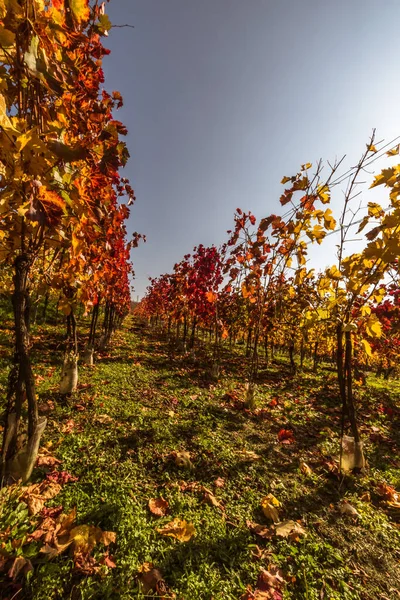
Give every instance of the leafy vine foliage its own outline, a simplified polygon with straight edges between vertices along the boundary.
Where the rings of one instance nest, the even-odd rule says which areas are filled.
[[[220,253],[213,247],[214,261],[200,269],[196,262],[197,252],[175,265],[173,273],[152,280],[145,297],[136,309],[138,313],[154,321],[168,323],[168,333],[175,320],[178,336],[182,322],[184,326],[184,340],[190,322],[214,335],[217,347],[227,337],[231,344],[242,341],[248,361],[247,403],[251,409],[254,405],[254,391],[258,375],[261,348],[266,365],[278,349],[288,353],[292,375],[302,366],[306,353],[312,358],[314,371],[322,359],[335,362],[338,379],[338,394],[343,410],[342,435],[347,417],[356,448],[355,468],[360,468],[364,465],[354,390],[362,379],[362,368],[375,366],[387,376],[393,371],[400,357],[398,324],[400,232],[400,166],[386,168],[372,181],[371,188],[384,185],[390,189],[389,204],[385,209],[375,202],[368,202],[366,216],[360,221],[354,221],[360,207],[355,206],[360,177],[377,152],[373,135],[357,165],[344,176],[339,175],[340,161],[326,168],[320,161],[313,172],[311,163],[304,164],[294,176],[284,177],[281,183],[286,186],[279,203],[287,209],[283,215],[272,214],[259,220],[251,213],[238,208],[235,213],[233,230],[228,231],[229,238]],[[339,241],[336,261],[319,274],[309,267],[307,253],[310,244],[322,245],[325,237],[337,232]],[[358,235],[366,228],[364,248],[359,252],[347,255],[349,232],[359,222]],[[332,189],[347,181],[342,209],[336,218],[330,205]],[[395,147],[385,153],[390,157],[397,156],[399,148]],[[223,275],[216,280],[213,276],[217,265]],[[296,363],[295,355],[299,355],[300,365]],[[207,309],[203,299],[210,301]],[[326,170],[329,177],[321,177]]]
[[[27,479],[32,469],[45,419],[39,416],[30,353],[29,329],[32,292],[58,295],[58,305],[67,317],[67,341],[64,367],[77,361],[75,309],[82,302],[87,311],[104,301],[107,317],[104,324],[103,342],[107,343],[114,327],[130,308],[130,252],[141,236],[136,235],[133,241],[126,242],[126,221],[135,196],[129,181],[120,176],[119,169],[125,165],[129,155],[122,138],[128,131],[113,115],[123,102],[119,92],[108,93],[102,87],[104,80],[101,60],[109,53],[100,40],[112,28],[103,3],[80,0],[0,0],[0,259],[3,289],[11,289],[15,323],[15,357],[9,380],[7,418],[2,451],[2,474]],[[18,448],[18,435],[21,429],[22,407],[26,397],[28,405],[28,445]],[[92,321],[89,345],[94,343],[95,325]]]

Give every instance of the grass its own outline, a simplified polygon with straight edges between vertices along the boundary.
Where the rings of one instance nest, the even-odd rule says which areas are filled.
[[[245,358],[237,351],[224,350],[222,375],[216,384],[207,379],[208,350],[200,348],[195,359],[177,354],[161,335],[146,329],[142,334],[132,332],[130,319],[116,335],[109,354],[100,356],[94,367],[80,367],[80,389],[66,403],[58,396],[62,342],[61,330],[57,326],[35,327],[33,351],[41,411],[50,419],[42,441],[61,462],[57,468],[78,478],[64,484],[60,493],[46,507],[62,505],[66,514],[76,506],[78,524],[92,524],[117,534],[116,543],[109,546],[115,568],[102,568],[97,574],[85,576],[77,569],[68,551],[49,561],[39,552],[41,543],[27,543],[27,536],[35,527],[25,505],[15,497],[3,502],[0,518],[0,531],[12,526],[12,539],[0,540],[0,555],[30,557],[34,570],[11,580],[5,567],[0,574],[0,598],[40,600],[63,599],[139,599],[153,596],[139,585],[138,574],[143,563],[153,563],[178,600],[240,600],[250,585],[253,592],[261,569],[279,568],[285,581],[282,590],[283,598],[312,600],[389,599],[400,597],[400,529],[379,494],[378,485],[384,482],[400,489],[399,383],[369,378],[366,388],[358,388],[362,434],[369,465],[364,475],[339,478],[334,467],[339,451],[340,411],[335,374],[323,368],[318,375],[305,371],[292,378],[283,357],[261,372],[257,393],[257,409],[250,411],[243,407]],[[261,538],[248,529],[248,520],[270,527],[271,523],[263,514],[259,502],[270,492],[281,502],[280,518],[300,521],[307,534],[296,539],[275,537]],[[196,534],[189,542],[180,542],[155,531],[176,517],[194,524]],[[12,332],[7,322],[1,332],[1,394],[4,399]],[[149,512],[148,500],[162,496],[168,501],[171,513],[158,519]],[[184,482],[197,482],[212,492],[224,510],[205,502],[203,493],[185,488]],[[190,452],[189,468],[178,467],[174,459],[174,452]],[[340,513],[339,504],[345,498],[359,513],[358,518]],[[283,443],[277,437],[282,428],[293,431],[293,443]],[[47,469],[35,468],[33,481],[43,481]],[[302,461],[312,469],[308,474],[301,471]],[[94,556],[99,558],[105,549],[96,546]],[[218,477],[224,480],[223,488],[216,485]]]

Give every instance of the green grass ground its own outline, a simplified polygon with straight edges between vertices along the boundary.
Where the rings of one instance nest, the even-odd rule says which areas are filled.
[[[399,383],[369,379],[367,387],[358,389],[363,438],[369,466],[365,474],[340,478],[335,467],[339,452],[340,410],[334,373],[324,368],[316,375],[306,371],[292,378],[283,359],[261,371],[257,394],[257,409],[251,412],[243,407],[245,358],[237,352],[224,354],[222,374],[217,384],[206,379],[209,362],[206,350],[198,349],[196,359],[180,355],[157,333],[146,330],[141,334],[130,332],[131,320],[116,334],[109,354],[100,356],[94,367],[80,367],[80,390],[66,403],[57,394],[63,340],[58,327],[35,328],[33,350],[41,411],[49,420],[42,443],[61,462],[50,468],[72,475],[55,498],[47,501],[46,507],[62,506],[66,515],[76,506],[78,524],[93,525],[117,535],[107,550],[99,543],[92,552],[99,565],[106,551],[109,561],[92,574],[82,574],[68,549],[50,561],[40,550],[44,540],[30,541],[29,534],[38,529],[43,515],[30,516],[25,503],[3,492],[0,517],[0,598],[19,599],[137,599],[153,597],[151,575],[166,580],[158,584],[159,597],[190,600],[289,599],[391,600],[400,597],[400,538],[397,512],[387,505],[379,484],[385,483],[400,490]],[[261,508],[261,500],[269,493],[280,501],[279,519],[296,521],[306,533],[278,538]],[[181,542],[156,531],[176,517],[194,525],[196,533],[188,542]],[[1,332],[1,396],[4,400],[12,333],[6,322]],[[34,570],[9,578],[9,568],[16,555],[30,560]],[[149,511],[148,500],[161,497],[169,503],[169,514],[158,518]],[[49,469],[43,466],[34,470],[33,483],[47,477]],[[343,498],[354,507],[359,515],[341,514]],[[175,453],[188,452],[191,458],[181,466],[177,465]],[[144,563],[153,563],[155,571],[139,576]],[[279,576],[266,581],[265,570],[272,573],[279,567]],[[258,530],[267,537],[255,534],[250,522],[264,526]],[[282,428],[292,432],[286,440]]]

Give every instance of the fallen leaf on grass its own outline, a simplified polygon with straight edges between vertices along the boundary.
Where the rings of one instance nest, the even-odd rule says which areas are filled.
[[[225,509],[221,503],[212,492],[211,490],[201,484],[197,482],[185,482],[183,481],[179,483],[179,488],[181,492],[189,491],[198,492],[203,494],[203,501],[214,507],[219,508],[224,513]]]
[[[291,444],[295,442],[293,430],[283,429],[281,429],[278,433],[278,440],[283,444]]]
[[[301,536],[306,534],[305,530],[300,524],[295,521],[291,520],[287,520],[282,522],[275,525],[275,532],[277,536],[291,539],[293,541],[297,541]]]
[[[110,557],[107,552],[100,560],[100,564],[104,564],[105,565],[109,568],[115,568],[116,566],[115,561],[114,563],[113,557]]]
[[[40,512],[43,508],[46,501],[55,497],[61,490],[61,486],[60,484],[53,482],[44,481],[38,484],[35,484],[22,488],[21,500],[28,506],[28,511],[30,515],[34,515]]]
[[[327,471],[333,475],[338,475],[339,473],[339,462],[334,460],[324,460],[323,463],[324,467],[328,470]]]
[[[257,580],[256,588],[253,592],[249,585],[245,593],[241,596],[241,600],[282,600],[283,596],[282,592],[285,582],[279,569],[273,565],[269,565],[269,571],[262,567]]]
[[[224,507],[222,505],[213,493],[207,488],[203,486],[200,486],[202,490],[203,494],[204,502],[219,509],[223,512],[225,511]]]
[[[246,523],[247,527],[249,528],[251,532],[256,534],[257,535],[262,538],[268,539],[272,538],[275,532],[275,531],[274,527],[269,527],[259,524],[247,520]]]
[[[377,494],[389,503],[399,503],[400,499],[400,495],[393,486],[391,486],[385,483],[381,483],[376,487]]]
[[[80,525],[73,527],[76,517],[76,507],[68,514],[62,514],[56,520],[48,517],[42,522],[38,533],[30,534],[36,539],[40,539],[44,542],[44,546],[39,550],[50,559],[56,557],[68,548],[70,548],[75,564],[75,568],[85,574],[91,574],[97,572],[99,568],[97,560],[90,556],[91,552],[96,545],[100,543],[107,547],[116,541],[116,533],[108,531],[103,531],[99,528],[92,525]]]
[[[225,485],[225,480],[223,478],[219,477],[214,482],[215,487],[219,488],[223,488]]]
[[[180,451],[176,452],[173,452],[172,455],[174,459],[176,465],[181,468],[192,469],[193,465],[191,461],[191,457],[189,452],[185,451]]]
[[[41,467],[53,467],[59,464],[61,464],[62,461],[54,457],[51,453],[47,448],[40,448],[38,453],[36,466]]]
[[[15,580],[21,572],[25,574],[33,570],[32,564],[31,564],[30,560],[26,559],[22,556],[17,556],[14,560],[12,565],[8,573],[8,575],[11,579]]]
[[[69,482],[75,482],[79,480],[79,478],[73,475],[66,471],[54,471],[52,472],[47,474],[46,479],[49,481],[64,485]]]
[[[195,534],[195,529],[193,523],[188,523],[184,520],[176,518],[162,528],[157,528],[157,532],[163,535],[175,538],[182,542],[186,542],[190,540]]]
[[[265,598],[270,598],[274,600],[280,600],[283,598],[282,591],[285,582],[282,576],[282,572],[274,565],[270,565],[268,570],[262,568],[259,574],[257,581],[255,593],[255,597],[260,599]]]
[[[151,592],[156,593],[158,597],[162,598],[166,600],[167,598],[172,600],[177,596],[172,592],[171,592],[163,578],[161,571],[157,568],[154,567],[153,563],[146,562],[142,564],[139,570],[139,574],[137,577],[140,585],[141,591],[144,595],[148,595]]]
[[[261,500],[261,507],[264,514],[267,518],[272,520],[274,523],[279,522],[279,513],[277,509],[282,504],[271,494],[269,494]]]
[[[158,517],[162,517],[166,515],[169,511],[169,505],[167,501],[163,498],[162,497],[154,499],[150,499],[148,503],[149,509],[152,514]]]
[[[75,570],[84,575],[89,576],[93,575],[99,572],[101,568],[97,560],[89,553],[85,553],[77,552],[74,556],[74,562]]]
[[[75,429],[76,425],[74,420],[72,419],[70,419],[62,426],[61,431],[63,433],[70,433]]]
[[[78,525],[70,530],[67,543],[71,544],[71,548],[74,555],[78,553],[87,554],[91,552],[97,543],[101,543],[106,546],[116,541],[116,534],[113,532],[105,532],[93,525]]]
[[[113,422],[113,419],[107,414],[101,414],[95,416],[95,421],[101,424],[108,424]]]
[[[361,495],[360,500],[364,502],[369,502],[371,501],[370,494],[367,490],[366,492],[365,492]]]
[[[253,451],[243,450],[244,451],[239,451],[238,453],[242,460],[248,461],[250,461],[248,462],[261,460],[262,457],[254,452]]]
[[[341,514],[347,515],[355,517],[359,517],[360,516],[358,512],[348,501],[344,500],[339,504],[339,510]]]
[[[306,463],[302,461],[300,464],[300,470],[304,475],[308,476],[312,475],[312,470],[307,463]]]

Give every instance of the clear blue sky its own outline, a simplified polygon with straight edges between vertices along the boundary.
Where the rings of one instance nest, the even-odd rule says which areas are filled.
[[[225,231],[232,226],[234,209],[239,206],[261,217],[280,210],[281,177],[296,172],[301,163],[348,155],[347,166],[351,166],[362,151],[373,127],[377,128],[378,138],[389,140],[400,134],[400,88],[399,67],[400,45],[400,0],[112,0],[106,9],[113,24],[132,24],[134,28],[115,28],[105,41],[112,52],[104,61],[107,90],[117,89],[123,94],[125,104],[118,116],[130,129],[127,141],[131,158],[125,170],[135,189],[137,200],[130,217],[129,230],[146,233],[149,242],[133,252],[136,275],[135,292],[142,295],[148,282],[147,278],[167,271],[197,244],[218,244],[226,239]],[[331,264],[332,246],[327,245],[319,260]]]

